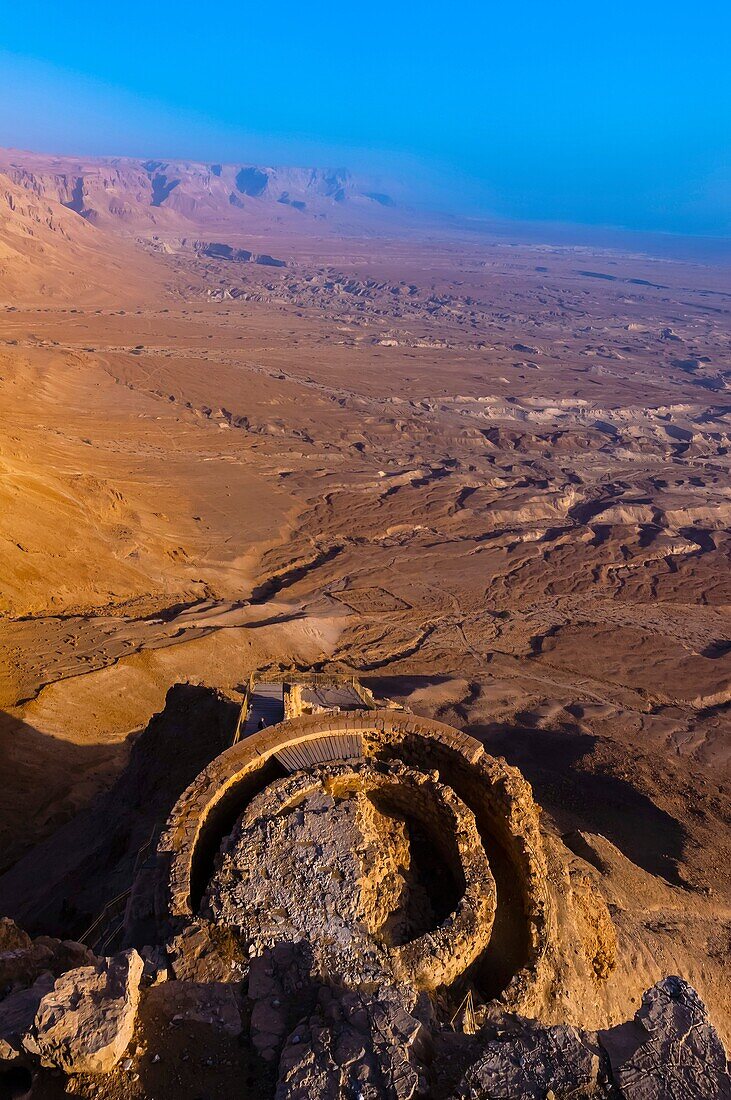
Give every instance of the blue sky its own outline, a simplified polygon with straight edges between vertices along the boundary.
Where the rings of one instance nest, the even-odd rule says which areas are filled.
[[[367,6],[331,2],[206,4],[87,4],[80,7],[31,0],[5,7],[0,24],[0,144],[47,151],[351,166],[399,192],[451,211],[686,233],[731,235],[731,4],[712,0],[633,0],[536,0],[443,4],[372,0]]]

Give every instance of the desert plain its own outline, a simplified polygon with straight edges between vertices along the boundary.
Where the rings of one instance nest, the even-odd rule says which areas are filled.
[[[542,811],[543,826],[582,858],[586,834],[600,837],[608,854],[592,871],[618,927],[621,978],[603,1009],[615,1022],[633,1015],[644,988],[676,972],[697,988],[725,1042],[730,1039],[731,839],[729,828],[731,661],[731,396],[731,283],[728,266],[637,250],[563,243],[408,215],[340,179],[249,168],[89,162],[2,151],[0,174],[0,741],[3,775],[0,845],[9,913],[31,932],[69,933],[43,924],[41,883],[33,880],[33,851],[112,785],[128,761],[132,744],[178,682],[206,685],[239,699],[250,670],[296,669],[356,674],[374,691],[463,730],[523,772]]]

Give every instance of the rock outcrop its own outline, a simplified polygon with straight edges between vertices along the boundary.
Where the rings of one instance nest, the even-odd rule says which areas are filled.
[[[667,1097],[679,1100],[703,1097],[707,1100],[728,1100],[731,1096],[731,1077],[724,1047],[710,1021],[705,1006],[694,989],[681,978],[670,976],[646,992],[634,1021],[600,1034],[600,1041],[608,1055],[614,1078],[622,1096],[629,1100],[663,1100]]]
[[[0,989],[10,992],[26,988],[45,972],[58,976],[72,968],[96,962],[96,957],[85,945],[69,940],[61,940],[48,936],[40,936],[32,939],[10,919],[4,917],[0,923]]]
[[[133,950],[103,960],[95,966],[81,967],[62,975],[40,1002],[31,1034],[24,1041],[25,1049],[38,1056],[42,1065],[58,1068],[70,1074],[87,1073],[107,1073],[116,1065],[131,1041],[139,999],[139,988],[143,965],[140,955]]]
[[[606,1061],[595,1036],[564,1024],[545,1029],[531,1021],[508,1017],[484,1048],[481,1058],[468,1072],[456,1096],[456,1100],[478,1097],[488,1100],[543,1100],[547,1097],[608,1097],[612,1095]]]
[[[73,1090],[85,1097],[129,1096],[139,1100],[172,1086],[164,1073],[174,1072],[177,1084],[212,1067],[222,1082],[235,1080],[238,1064],[257,1075],[262,1095],[281,1100],[336,1100],[347,1095],[366,1100],[411,1100],[421,1096],[448,1100],[731,1100],[731,1078],[725,1050],[696,991],[680,977],[668,977],[647,991],[634,1019],[607,1030],[593,1031],[562,1024],[551,1027],[510,1012],[496,999],[481,1011],[482,1025],[473,1035],[446,1024],[442,1006],[426,993],[382,981],[368,981],[349,987],[328,982],[318,970],[308,943],[280,944],[247,961],[248,981],[166,980],[170,970],[159,963],[159,951],[147,951],[148,963],[134,950],[79,966],[74,961],[91,954],[81,945],[30,937],[6,920],[0,926],[0,966],[16,979],[0,987],[0,1085],[11,1080],[3,1074],[23,1074],[28,1081],[48,1070],[77,1079]],[[37,975],[28,959],[50,964]],[[190,1045],[199,1047],[195,1059],[189,1057]]]
[[[358,1096],[363,1100],[406,1100],[427,1094],[427,1076],[424,1061],[429,1042],[429,1030],[406,1009],[398,992],[390,988],[372,996],[351,990],[339,996],[335,991],[322,988],[316,1011],[289,1036],[280,1060],[276,1100],[303,1100],[307,1097],[337,1098],[347,1096]]]
[[[31,1034],[32,1026],[42,999],[53,989],[56,979],[65,972],[85,964],[96,965],[96,957],[86,946],[72,941],[61,941],[52,937],[42,936],[33,939],[9,918],[0,918],[0,1061],[12,1061],[22,1057],[24,1052],[24,1039]]]
[[[731,1078],[724,1048],[696,991],[679,977],[667,977],[644,994],[642,1006],[633,1020],[604,1032],[589,1032],[566,1026],[545,1027],[518,1017],[503,1017],[492,1025],[492,1034],[474,1065],[468,1070],[453,1100],[478,1097],[482,1100],[543,1100],[547,1097],[567,1097],[626,1100],[730,1100]]]

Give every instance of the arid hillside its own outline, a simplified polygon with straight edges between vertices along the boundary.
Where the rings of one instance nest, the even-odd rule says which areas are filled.
[[[25,187],[0,171],[0,299],[6,308],[12,308],[20,302],[95,304],[125,302],[134,296],[161,290],[165,273],[118,236],[101,232],[54,195],[46,194],[45,190]]]

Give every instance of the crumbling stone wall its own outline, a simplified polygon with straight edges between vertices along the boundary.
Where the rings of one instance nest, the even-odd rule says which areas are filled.
[[[389,766],[368,766],[330,765],[315,769],[310,773],[296,773],[268,788],[252,802],[242,817],[236,843],[260,821],[270,828],[272,820],[306,804],[308,799],[321,792],[342,802],[351,793],[377,795],[380,804],[408,818],[416,818],[427,832],[431,841],[460,884],[461,896],[455,912],[440,926],[403,945],[391,946],[386,952],[395,976],[415,988],[432,990],[455,981],[488,944],[496,907],[495,885],[472,812],[433,774],[425,774],[398,764]],[[329,909],[338,887],[325,884],[323,901]],[[313,914],[303,914],[311,937],[318,928]],[[297,836],[297,843],[307,844],[307,836]],[[290,870],[286,857],[282,871]],[[238,919],[234,908],[233,921]]]
[[[515,1009],[528,1010],[537,983],[544,982],[543,963],[550,933],[550,899],[546,882],[546,868],[536,810],[529,787],[516,770],[486,754],[480,742],[446,725],[399,711],[384,710],[336,715],[305,715],[259,732],[220,754],[182,795],[169,820],[159,848],[160,864],[159,917],[174,937],[199,920],[191,890],[208,826],[226,817],[221,808],[236,807],[240,813],[254,794],[270,783],[278,749],[335,734],[350,732],[361,734],[366,761],[401,762],[423,773],[435,772],[473,814],[480,834],[478,848],[486,852],[489,864],[493,853],[507,867],[511,882],[505,893],[512,905],[508,922],[523,925],[514,938],[521,946],[502,996]],[[437,961],[441,945],[432,944],[435,973],[449,983],[473,961],[469,951],[457,950],[454,963],[440,971]],[[409,965],[412,974],[420,969],[414,959]],[[470,935],[478,935],[478,927],[473,923]],[[417,982],[430,984],[423,973]]]

